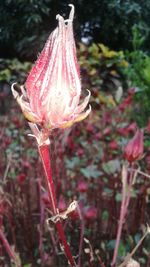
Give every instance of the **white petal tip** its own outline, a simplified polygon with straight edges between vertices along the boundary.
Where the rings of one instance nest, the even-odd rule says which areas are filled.
[[[71,9],[69,17],[70,20],[73,21],[74,15],[74,11],[75,13],[74,9],[74,5],[72,4],[67,5],[72,8]]]
[[[60,21],[58,22],[63,22],[64,20],[64,18],[59,14],[56,15],[56,20]]]
[[[88,95],[89,99],[91,95],[91,91],[87,89]]]
[[[19,94],[18,93],[14,88],[14,86],[18,83],[13,83],[11,86],[11,90],[13,95],[15,99],[17,98]]]
[[[72,4],[67,5],[72,8],[70,9],[74,9],[74,5]]]

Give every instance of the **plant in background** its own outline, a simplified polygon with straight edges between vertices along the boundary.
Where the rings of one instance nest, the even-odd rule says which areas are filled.
[[[147,33],[148,35],[146,28],[145,30],[144,25],[138,24],[133,26],[132,29],[132,41],[133,51],[126,51],[126,57],[129,63],[127,68],[122,70],[126,75],[128,86],[131,87],[129,86],[134,87],[133,86],[137,88],[137,93],[135,97],[136,103],[138,103],[138,105],[136,105],[136,118],[134,113],[134,116],[136,120],[141,127],[144,127],[147,123],[147,121],[150,116],[149,100],[150,96],[150,58],[149,54],[142,49]]]
[[[138,129],[136,133],[134,136],[129,142],[124,149],[124,154],[126,161],[127,159],[128,164],[124,164],[122,170],[122,198],[120,212],[120,217],[118,223],[118,227],[117,231],[116,242],[112,261],[111,266],[114,267],[116,266],[116,263],[119,246],[120,241],[123,227],[127,214],[131,196],[131,193],[132,187],[135,182],[136,177],[138,173],[134,172],[132,168],[134,167],[134,163],[140,159],[143,155],[144,150],[143,131]]]
[[[83,72],[83,83],[88,84],[90,81],[92,88],[93,86],[96,92],[96,88],[98,92],[100,90],[101,90],[109,92],[115,91],[117,90],[119,86],[123,86],[125,82],[123,72],[122,70],[127,68],[128,64],[129,63],[125,60],[125,56],[123,51],[119,51],[117,52],[108,48],[104,44],[100,43],[96,44],[94,42],[91,46],[87,46],[81,43],[79,45],[79,60],[81,68],[81,72]]]
[[[29,122],[29,125],[38,144],[38,148],[42,161],[45,173],[49,200],[52,208],[53,216],[50,220],[56,224],[56,227],[67,258],[71,267],[76,266],[74,259],[71,252],[69,244],[67,243],[61,221],[62,218],[66,218],[69,211],[69,207],[64,216],[59,211],[57,205],[54,186],[52,177],[51,160],[50,162],[49,145],[50,143],[49,136],[54,128],[67,128],[76,122],[80,121],[87,117],[90,112],[91,108],[86,111],[84,111],[89,101],[90,94],[84,99],[83,103],[79,105],[81,89],[79,69],[76,57],[76,50],[74,41],[72,25],[74,14],[74,6],[70,4],[71,10],[68,20],[64,20],[62,16],[57,15],[59,25],[51,34],[46,44],[37,61],[33,67],[25,83],[25,88],[21,85],[21,94],[20,96],[14,84],[12,87],[12,91],[14,96],[21,108],[26,118]],[[76,205],[75,201],[70,209],[72,211],[72,207],[76,208]]]

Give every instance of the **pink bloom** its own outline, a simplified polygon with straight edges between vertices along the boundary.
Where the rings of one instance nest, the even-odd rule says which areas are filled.
[[[89,220],[96,219],[97,215],[97,209],[94,207],[90,207],[88,208],[84,211],[84,215],[85,219]]]
[[[126,127],[119,127],[121,128],[117,128],[117,132],[119,135],[127,137],[129,133],[128,130],[128,128]]]
[[[111,129],[108,127],[106,127],[103,132],[103,135],[109,135],[111,133]]]
[[[25,173],[22,173],[18,175],[17,178],[17,179],[20,184],[24,182],[26,178],[26,177]]]
[[[116,140],[112,140],[109,144],[109,148],[113,150],[117,150],[118,148],[118,144]]]
[[[87,192],[88,188],[88,184],[84,181],[79,181],[78,183],[77,190],[82,193],[83,193]]]
[[[143,130],[138,129],[135,135],[129,142],[125,148],[124,151],[124,157],[128,160],[126,161],[133,162],[140,159],[142,157],[144,149],[143,134]]]
[[[82,104],[79,103],[81,92],[80,72],[76,56],[76,49],[74,40],[72,23],[74,15],[74,6],[70,4],[71,10],[68,20],[64,20],[63,16],[57,15],[56,18],[58,21],[58,26],[50,35],[43,49],[31,71],[25,83],[26,92],[22,86],[22,94],[21,98],[13,87],[13,93],[18,102],[19,103],[26,118],[30,121],[38,124],[46,129],[63,128],[69,127],[74,123],[86,118],[90,112],[91,108],[85,111],[84,111],[89,101],[90,93],[84,100]]]
[[[132,122],[129,126],[128,124],[127,131],[130,133],[134,133],[137,128],[137,126],[136,122]]]

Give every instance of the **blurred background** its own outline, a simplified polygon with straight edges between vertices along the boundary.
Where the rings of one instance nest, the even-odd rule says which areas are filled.
[[[14,267],[9,257],[8,252],[2,241],[2,232],[21,263],[21,267],[42,267],[67,266],[66,260],[59,245],[53,225],[45,223],[50,216],[50,206],[43,177],[43,173],[35,141],[29,136],[30,130],[11,93],[11,84],[15,82],[23,84],[33,64],[52,30],[57,26],[56,16],[58,13],[67,19],[70,9],[67,4],[73,3],[75,7],[74,34],[77,46],[77,55],[80,66],[83,96],[88,88],[91,92],[91,100],[92,112],[88,118],[64,132],[54,131],[51,137],[51,144],[53,173],[59,209],[63,212],[74,199],[78,201],[81,212],[80,216],[75,211],[63,224],[74,255],[77,255],[84,267],[110,267],[114,249],[122,197],[121,193],[122,187],[121,172],[122,166],[125,162],[124,149],[139,127],[144,129],[144,153],[140,161],[135,163],[134,168],[139,170],[136,180],[132,188],[130,203],[123,229],[117,260],[118,264],[123,261],[124,257],[137,245],[145,230],[145,225],[150,222],[150,128],[150,0],[144,0],[78,0],[74,1],[44,0],[6,0],[0,2],[0,158],[0,252],[0,266],[7,267]],[[147,237],[134,256],[142,267],[150,267],[150,243]],[[78,252],[79,244],[82,244],[82,255]],[[84,235],[89,242],[84,242],[82,233],[84,227]]]
[[[74,24],[75,32],[75,36],[78,41],[84,40],[86,43],[97,42],[95,43],[101,42],[113,49],[118,50],[123,49],[127,49],[131,50],[133,47],[132,41],[133,33],[133,28],[135,25],[144,38],[144,43],[142,46],[145,51],[148,51],[150,47],[150,19],[149,21],[150,3],[148,0],[143,1],[139,0],[128,0],[124,1],[114,0],[106,1],[108,0],[95,0],[91,1],[85,0],[65,1],[61,0],[40,0],[42,1],[34,0],[6,0],[0,2],[0,56],[8,58],[11,57],[16,57],[23,60],[25,59],[32,60],[36,58],[37,53],[41,48],[50,32],[56,27],[57,23],[56,19],[56,14],[60,13],[64,17],[68,15],[68,3],[74,3],[76,10]]]

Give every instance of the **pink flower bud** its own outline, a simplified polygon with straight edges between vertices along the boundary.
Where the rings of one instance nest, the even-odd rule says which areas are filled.
[[[25,173],[20,173],[17,177],[17,181],[21,184],[25,181],[26,177]]]
[[[140,159],[142,157],[144,149],[143,134],[143,130],[138,129],[135,135],[129,142],[125,148],[124,151],[124,157],[128,160],[126,161],[133,162]]]
[[[74,6],[70,4],[71,8],[69,17],[66,21],[62,16],[58,15],[55,17],[58,21],[58,26],[50,35],[43,49],[31,71],[25,83],[26,92],[22,87],[22,96],[18,98],[17,91],[13,88],[12,90],[15,98],[16,98],[22,109],[26,118],[30,121],[38,124],[46,129],[63,128],[69,127],[74,123],[86,118],[90,112],[91,108],[85,111],[84,111],[89,101],[90,91],[88,95],[84,100],[82,104],[79,103],[81,92],[80,72],[76,56],[76,49],[74,40],[72,23],[74,15]]]
[[[97,209],[96,208],[91,206],[92,207],[87,208],[84,212],[84,215],[85,219],[90,220],[96,219],[97,215]]]
[[[116,140],[112,140],[109,144],[109,148],[113,150],[117,150],[118,148],[118,144]]]
[[[77,190],[82,193],[83,193],[87,192],[88,188],[88,184],[84,181],[79,181],[78,183]]]

